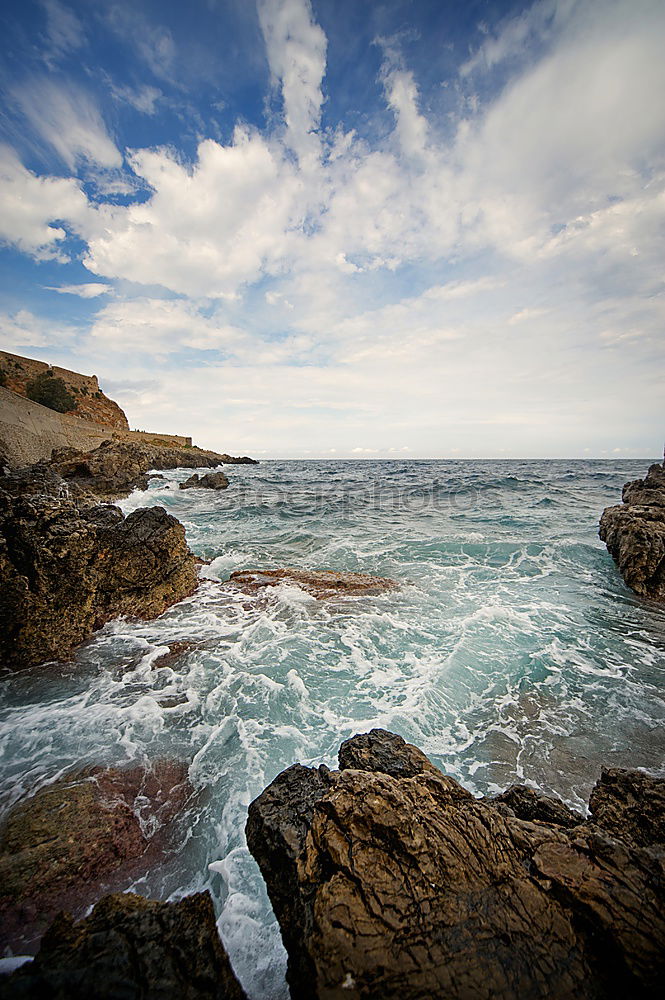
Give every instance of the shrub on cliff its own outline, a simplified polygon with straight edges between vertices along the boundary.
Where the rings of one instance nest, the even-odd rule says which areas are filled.
[[[76,408],[77,403],[74,397],[68,390],[63,379],[53,376],[52,372],[48,371],[39,375],[27,384],[26,391],[27,397],[32,400],[58,412],[65,413]]]

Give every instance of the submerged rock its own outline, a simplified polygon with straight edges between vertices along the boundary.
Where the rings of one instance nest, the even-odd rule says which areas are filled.
[[[160,615],[167,607],[192,593],[197,584],[196,563],[186,544],[184,527],[160,507],[138,509],[125,518],[119,508],[108,505],[88,506],[77,501],[45,494],[12,496],[0,488],[0,617],[5,625],[0,632],[0,665],[14,669],[68,656],[75,646],[108,620],[121,615],[151,618]]]
[[[43,939],[40,951],[32,963],[25,965],[5,981],[0,980],[0,997],[15,1000],[91,1000],[166,1000],[173,997],[182,1000],[247,1000],[235,976],[217,932],[213,907],[209,894],[205,891],[173,903],[155,902],[133,894],[114,894],[101,899],[88,917],[76,923],[67,915],[60,915]]]
[[[550,806],[512,788],[507,803],[477,799],[393,734],[377,730],[345,742],[337,772],[294,765],[280,774],[250,806],[246,832],[248,844],[264,875],[289,957],[287,976],[293,1000],[352,997],[410,1000],[499,1000],[534,998],[656,998],[665,987],[665,843],[640,846],[633,830],[640,827],[640,801],[648,799],[649,830],[660,837],[663,807],[659,783],[647,775],[603,773],[594,795],[598,808],[588,823],[556,808],[549,818]],[[633,781],[644,783],[639,798],[631,790],[631,819],[602,826],[609,815],[607,784],[612,784],[611,800],[619,801]],[[533,820],[518,817],[525,805]]]
[[[0,948],[32,949],[57,912],[65,908],[81,914],[113,880],[117,886],[136,872],[137,861],[141,871],[163,851],[167,826],[181,810],[192,791],[184,764],[159,760],[151,768],[89,768],[52,783],[17,805],[8,816],[0,833]]]
[[[192,475],[189,479],[179,484],[179,489],[200,488],[218,490],[226,489],[229,485],[229,481],[223,472],[207,473],[201,477],[197,474]]]
[[[399,584],[389,578],[375,577],[367,574],[341,571],[319,571],[288,568],[278,569],[246,570],[233,572],[229,579],[229,583],[250,594],[256,593],[267,587],[283,583],[296,585],[319,600],[336,596],[359,596],[376,594],[397,589]]]
[[[629,482],[623,488],[623,504],[606,508],[601,517],[599,534],[615,561],[627,585],[640,595],[661,601],[665,600],[665,467],[655,464],[649,468],[646,479]]]

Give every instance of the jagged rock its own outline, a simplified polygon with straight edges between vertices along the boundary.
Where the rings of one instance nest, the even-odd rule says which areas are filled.
[[[64,480],[73,483],[97,496],[115,498],[129,494],[134,489],[146,489],[148,484],[147,472],[150,466],[142,448],[135,444],[107,441],[91,451],[82,452],[72,448],[55,449],[52,454],[50,465],[52,470]]]
[[[179,489],[202,488],[216,490],[220,490],[228,488],[229,484],[228,478],[221,472],[211,473],[206,474],[201,477],[197,474],[192,475],[189,479],[179,484]]]
[[[639,594],[661,601],[665,600],[665,467],[655,464],[650,467],[646,479],[629,482],[623,488],[623,505],[606,508],[601,517],[599,534],[615,561],[627,585]]]
[[[536,823],[516,817],[506,804],[475,799],[454,780],[429,767],[390,734],[376,731],[345,743],[340,772],[295,765],[282,772],[250,806],[246,831],[248,844],[264,875],[289,956],[288,975],[292,999],[374,998],[384,1000],[486,1000],[640,998],[660,996],[665,985],[665,845],[639,847],[593,821],[569,827],[539,819]],[[650,793],[650,809],[657,810],[659,799]],[[512,800],[518,807],[525,797],[513,792]],[[636,813],[630,825],[640,824]]]
[[[246,457],[235,457],[195,447],[183,448],[160,447],[141,443],[139,445],[149,464],[149,468],[164,470],[179,468],[215,468],[220,465],[231,464],[259,464],[256,460]]]
[[[0,998],[19,1000],[119,1000],[247,1000],[235,976],[217,932],[212,902],[208,892],[187,896],[176,903],[161,903],[131,894],[109,895],[100,901],[89,916],[77,923],[65,914],[59,916],[43,939],[40,951],[32,963],[25,965],[0,985]]]
[[[665,844],[665,779],[657,779],[643,772],[620,769],[604,769],[600,780],[591,793],[589,804],[593,822],[613,836],[642,847]]]
[[[491,804],[501,804],[508,807],[514,816],[524,820],[545,822],[556,826],[573,827],[583,822],[585,817],[566,806],[562,801],[546,795],[524,785],[512,785],[509,789],[485,801]]]
[[[192,593],[198,581],[193,557],[186,544],[184,527],[160,507],[135,510],[125,518],[119,508],[108,505],[89,506],[44,494],[13,497],[0,489],[0,617],[4,623],[0,635],[0,665],[16,668],[67,657],[75,646],[105,622],[120,615],[150,618],[158,616],[169,606]]]
[[[234,571],[229,578],[229,583],[250,594],[256,593],[270,586],[275,586],[281,583],[294,584],[318,599],[330,598],[336,596],[352,596],[371,595],[397,589],[399,584],[388,578],[376,577],[361,573],[338,571],[319,571],[290,568]]]
[[[0,950],[8,946],[20,951],[33,948],[57,912],[65,908],[80,914],[95,900],[112,879],[118,885],[136,872],[139,858],[141,872],[163,851],[165,829],[192,793],[185,764],[159,760],[150,767],[124,769],[95,767],[75,773],[43,788],[13,808],[0,832]]]
[[[397,778],[406,778],[428,771],[438,774],[440,773],[421,750],[405,741],[401,736],[379,729],[373,729],[369,733],[357,735],[343,742],[340,748],[338,756],[340,770],[351,769],[382,772]]]

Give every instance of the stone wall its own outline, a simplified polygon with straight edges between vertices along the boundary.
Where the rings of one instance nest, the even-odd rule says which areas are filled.
[[[0,445],[6,452],[9,463],[13,466],[20,466],[51,458],[52,448],[69,447],[85,450],[96,447],[113,435],[109,429],[66,414],[61,414],[23,397],[8,389],[0,387]]]

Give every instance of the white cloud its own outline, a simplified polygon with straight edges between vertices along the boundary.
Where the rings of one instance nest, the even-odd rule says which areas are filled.
[[[214,317],[203,315],[192,301],[147,298],[126,300],[114,300],[98,312],[91,329],[91,341],[103,344],[105,349],[111,352],[123,352],[130,349],[138,353],[142,352],[165,355],[189,347],[203,350],[214,349],[219,351],[236,350],[247,341],[247,335],[237,328]]]
[[[145,85],[134,88],[127,86],[120,86],[111,84],[111,91],[113,96],[117,101],[128,104],[141,113],[149,115],[155,115],[157,108],[157,103],[163,95],[161,90],[155,87],[149,85]]]
[[[111,278],[117,277],[145,284],[160,284],[176,292],[196,296],[216,297],[234,294],[243,284],[258,279],[266,268],[282,260],[291,228],[300,224],[296,195],[300,184],[292,167],[259,134],[237,127],[231,146],[224,146],[210,139],[199,144],[197,161],[191,168],[181,164],[170,150],[139,150],[129,157],[134,171],[154,191],[149,201],[124,207],[107,207],[102,211],[103,224],[89,242],[85,265],[96,274]]]
[[[266,44],[268,59],[273,78],[281,85],[283,98],[286,129],[286,142],[297,155],[304,167],[311,167],[318,159],[320,147],[317,131],[319,127],[323,97],[321,86],[325,71],[327,42],[324,32],[314,20],[309,0],[258,0],[259,18]]]
[[[55,291],[61,294],[71,294],[86,299],[94,298],[104,294],[108,294],[113,291],[112,287],[107,284],[90,282],[90,283],[71,285],[66,285],[54,287],[50,287],[49,290]]]
[[[46,62],[50,63],[82,47],[85,41],[85,34],[80,20],[72,10],[57,0],[42,0],[42,4],[45,10],[47,18],[46,32],[47,40]]]
[[[74,170],[76,163],[88,161],[106,168],[121,167],[122,157],[113,140],[109,137],[97,106],[86,92],[74,85],[57,84],[46,78],[34,78],[13,88],[12,97],[38,136],[53,148],[70,170]]]
[[[30,311],[22,309],[12,314],[0,313],[0,337],[4,349],[11,351],[37,347],[72,347],[81,332],[74,327],[64,324],[59,324],[35,315]]]
[[[64,225],[59,224],[60,220],[66,220],[67,225],[80,224],[89,212],[88,202],[77,181],[71,178],[38,177],[23,166],[12,149],[0,145],[0,239],[40,258],[57,257],[60,252],[58,246],[67,234]]]

